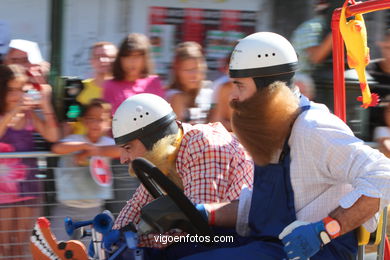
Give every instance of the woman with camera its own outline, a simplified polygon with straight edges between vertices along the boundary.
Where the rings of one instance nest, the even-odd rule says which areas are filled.
[[[25,69],[18,65],[0,65],[0,152],[17,152],[34,151],[33,133],[38,132],[45,139],[50,142],[56,142],[59,137],[54,111],[50,102],[51,96],[51,86],[42,84],[33,86],[27,83],[28,79]],[[41,184],[36,177],[38,173],[36,159],[28,158],[21,159],[17,158],[5,159],[0,158],[0,230],[4,231],[0,233],[0,256],[21,256],[26,254],[28,244],[29,234],[36,216],[39,214],[37,205],[40,200]],[[19,231],[15,233],[3,232],[8,231]]]

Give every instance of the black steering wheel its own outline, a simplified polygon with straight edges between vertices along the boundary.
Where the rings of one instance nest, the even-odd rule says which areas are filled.
[[[189,200],[179,188],[155,166],[147,160],[143,158],[138,158],[132,161],[132,167],[137,176],[144,186],[148,191],[155,199],[165,195],[164,191],[178,207],[182,212],[190,221],[196,234],[204,236],[212,236],[213,232],[206,221],[195,207],[193,203]]]

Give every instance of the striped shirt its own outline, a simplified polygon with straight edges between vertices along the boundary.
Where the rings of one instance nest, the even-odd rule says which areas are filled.
[[[291,42],[297,52],[299,59],[299,68],[301,73],[307,74],[311,74],[315,67],[309,60],[309,56],[306,49],[320,45],[322,40],[325,25],[325,21],[324,17],[320,16],[316,16],[300,25],[293,33],[292,37]]]

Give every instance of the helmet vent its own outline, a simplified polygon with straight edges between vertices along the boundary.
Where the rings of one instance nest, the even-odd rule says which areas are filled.
[[[134,118],[132,119],[135,121],[138,119]]]
[[[144,113],[147,115],[149,115],[149,112]]]
[[[144,115],[140,115],[140,118],[144,117],[142,116]]]
[[[267,54],[265,54],[265,57],[269,57],[270,56],[267,52]],[[256,56],[259,58],[261,58],[261,55],[259,54]],[[276,54],[274,53],[272,53],[272,56],[276,56]]]

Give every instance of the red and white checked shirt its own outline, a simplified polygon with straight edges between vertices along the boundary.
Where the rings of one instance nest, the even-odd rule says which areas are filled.
[[[230,201],[238,199],[243,186],[252,187],[253,181],[253,163],[235,137],[234,137],[219,123],[192,125],[183,123],[183,138],[180,145],[176,161],[176,165],[177,171],[183,181],[184,193],[192,202],[199,203],[214,203]],[[131,222],[138,224],[140,220],[140,211],[143,206],[153,200],[152,196],[147,192],[143,185],[140,185],[133,196],[121,211],[115,222],[114,229],[118,229],[126,225]],[[140,237],[140,246],[155,247],[164,247],[168,245],[156,243],[152,234]]]

